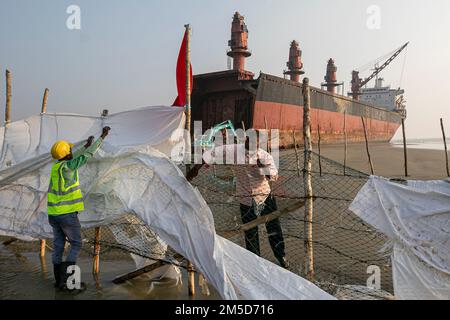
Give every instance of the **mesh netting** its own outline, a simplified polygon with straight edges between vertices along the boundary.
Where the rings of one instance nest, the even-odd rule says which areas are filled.
[[[368,178],[367,174],[351,169],[345,168],[340,164],[312,153],[313,216],[313,246],[315,281],[321,288],[341,298],[376,298],[388,296],[384,291],[393,292],[392,275],[389,254],[384,249],[387,238],[364,222],[347,208]],[[280,152],[279,178],[271,187],[278,211],[271,213],[277,215],[283,232],[286,257],[289,262],[291,271],[306,278],[306,273],[303,267],[305,254],[304,243],[305,210],[304,205],[305,196],[303,172],[304,151],[287,150]],[[210,207],[214,216],[216,231],[241,246],[245,246],[243,221],[247,221],[245,209],[241,214],[240,198],[244,196],[235,194],[235,177],[233,166],[217,165],[202,169],[193,183],[200,191]],[[258,223],[261,256],[277,264],[276,256],[279,252],[277,245],[276,229],[272,220],[266,226],[263,220]],[[368,267],[372,265],[378,266],[381,271],[381,291],[369,290],[366,285],[369,276]],[[269,234],[272,234],[274,245],[270,245]]]
[[[347,208],[370,176],[363,173],[343,166],[338,163],[312,153],[313,219],[313,232],[314,282],[320,287],[340,299],[391,299],[393,290],[390,251],[386,249],[387,238],[364,222]],[[245,234],[259,238],[260,256],[279,265],[277,257],[283,249],[291,271],[304,277],[305,237],[305,197],[303,167],[304,152],[292,150],[280,151],[279,179],[270,186],[277,206],[266,215],[263,210],[258,216],[240,206],[240,200],[244,195],[236,194],[236,179],[234,167],[230,165],[222,165],[204,166],[192,183],[200,192],[210,207],[213,214],[217,233],[241,246],[246,247]],[[162,242],[154,232],[135,215],[130,213],[101,228],[101,255],[117,249],[124,252],[132,253],[141,257],[168,262],[186,268],[186,261]],[[370,289],[366,286],[369,276],[368,267],[374,265],[380,268],[381,290]],[[95,229],[84,229],[83,234],[85,241],[83,248],[84,253],[94,254]],[[255,238],[247,243],[247,248],[255,244]],[[281,226],[283,238],[279,237],[277,229]]]

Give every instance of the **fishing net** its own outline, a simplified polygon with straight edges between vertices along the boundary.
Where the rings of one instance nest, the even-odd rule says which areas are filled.
[[[314,274],[313,282],[326,291],[340,299],[381,299],[390,298],[393,291],[390,257],[391,251],[386,237],[364,222],[348,209],[358,192],[367,181],[369,176],[311,152],[312,164],[313,214],[313,230],[311,239],[313,246]],[[272,194],[277,206],[266,215],[264,210],[259,215],[249,210],[243,211],[239,201],[246,195],[236,194],[236,180],[235,167],[231,165],[218,165],[204,166],[191,184],[197,188],[212,211],[216,233],[243,247],[256,245],[254,240],[246,244],[244,234],[252,231],[252,238],[258,238],[261,257],[277,264],[280,263],[276,257],[284,249],[289,265],[289,270],[303,277],[308,277],[305,268],[305,240],[309,239],[305,233],[305,215],[304,150],[289,149],[280,151],[279,164],[279,179],[271,184]],[[124,253],[132,255],[138,267],[156,261],[187,268],[187,261],[172,249],[138,216],[130,212],[123,214],[101,226],[101,236],[97,239],[102,257]],[[158,180],[153,178],[153,174],[142,172],[142,166],[137,165],[136,169],[125,167],[127,179],[131,179],[135,190],[145,190],[150,182],[154,191],[158,191]],[[34,193],[15,202],[15,212],[42,206],[45,191],[40,191],[38,196]],[[96,228],[83,229],[83,254],[95,255]],[[15,187],[5,182],[13,200],[13,194],[21,193],[20,179]],[[282,239],[277,229],[281,227],[283,235]],[[151,181],[141,178],[144,175],[150,177]],[[39,184],[42,178],[32,180]],[[104,183],[108,184],[108,179],[102,177]],[[97,168],[94,162],[92,170]],[[91,179],[87,173],[85,179]],[[47,246],[52,247],[51,240]],[[165,192],[159,192],[162,197]],[[373,283],[373,288],[367,285]],[[376,278],[380,280],[378,285]]]
[[[319,287],[341,299],[378,299],[391,298],[389,292],[393,292],[390,253],[386,248],[387,238],[363,221],[352,212],[348,208],[358,192],[367,181],[369,176],[361,172],[351,169],[331,160],[322,157],[315,153],[311,153],[312,160],[313,214],[313,232],[312,236],[314,265],[314,281]],[[271,187],[278,210],[271,214],[277,216],[282,229],[286,256],[291,271],[306,277],[304,268],[305,248],[305,201],[304,172],[303,168],[304,154],[303,150],[292,150],[280,151],[279,178]],[[254,218],[246,219],[247,212],[241,213],[240,198],[244,196],[235,193],[235,177],[233,166],[216,165],[203,168],[193,182],[200,191],[210,207],[214,216],[216,231],[238,244],[245,247],[245,239],[243,230],[249,230],[243,222]],[[270,214],[257,217],[253,224],[258,223],[260,250],[262,257],[276,263],[277,245],[271,248],[269,237],[274,231],[273,220],[265,224],[264,217],[271,219]],[[379,270],[380,280],[379,288],[371,285],[370,277],[374,268]]]
[[[314,283],[339,299],[391,299],[393,290],[389,247],[385,236],[364,222],[347,208],[368,179],[368,175],[345,166],[311,152],[313,166],[311,171],[313,192],[313,231],[312,235],[314,268]],[[289,270],[303,277],[307,276],[304,266],[305,252],[305,195],[303,163],[304,159],[304,151],[291,149],[280,151],[279,170],[279,179],[271,184],[272,194],[276,202],[276,208],[268,214],[254,214],[241,208],[240,201],[244,195],[236,193],[236,179],[235,170],[232,165],[218,165],[204,166],[192,183],[200,192],[213,213],[216,232],[220,235],[243,247],[246,247],[244,234],[253,228],[253,236],[259,237],[260,256],[279,265],[276,255],[284,242],[286,259],[289,263]],[[171,264],[187,269],[187,261],[164,243],[155,232],[136,215],[129,213],[101,227],[101,235],[97,240],[100,245],[100,254],[103,258],[109,255],[117,256],[117,252],[131,253],[135,260],[140,257],[140,267],[155,261]],[[83,229],[83,254],[94,255],[95,249],[95,228]],[[379,284],[370,280],[375,268],[379,273]],[[283,238],[276,237],[276,225],[281,226]],[[254,245],[254,241],[246,245]],[[47,245],[52,246],[50,240]]]

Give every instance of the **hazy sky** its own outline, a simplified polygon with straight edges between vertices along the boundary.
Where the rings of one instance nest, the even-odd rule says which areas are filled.
[[[440,137],[439,118],[444,117],[450,133],[450,1],[446,0],[338,0],[334,1],[324,0],[225,0],[166,1],[138,0],[0,0],[0,67],[1,71],[0,102],[3,109],[5,97],[4,70],[9,68],[13,75],[13,121],[39,112],[44,87],[50,88],[48,112],[71,112],[87,114],[99,114],[104,107],[113,112],[149,105],[170,104],[176,95],[175,74],[176,59],[186,22],[192,25],[192,61],[194,74],[223,70],[227,67],[226,53],[233,13],[237,10],[244,15],[249,31],[249,47],[253,54],[247,61],[247,69],[256,73],[263,72],[281,76],[287,60],[290,40],[297,39],[303,51],[304,68],[313,85],[319,86],[323,79],[328,58],[332,57],[336,60],[339,81],[345,81],[348,90],[351,70],[366,64],[410,41],[406,55],[402,54],[382,75],[393,87],[403,86],[408,108],[407,132],[409,137]],[[69,5],[78,5],[81,9],[81,30],[69,30],[66,26],[67,15],[66,10]],[[369,29],[366,24],[369,17],[367,10],[371,5],[377,5],[381,10],[380,29]],[[400,76],[405,63],[402,81]],[[0,119],[3,123],[3,110]]]

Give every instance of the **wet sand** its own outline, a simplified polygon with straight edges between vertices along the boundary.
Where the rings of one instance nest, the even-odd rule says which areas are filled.
[[[41,261],[38,255],[39,249],[39,242],[29,242],[17,241],[7,246],[1,243],[10,237],[0,236],[0,300],[28,299],[45,300],[113,300],[119,299],[128,300],[148,300],[152,299],[163,300],[169,299],[174,300],[200,299],[204,300],[220,298],[210,284],[209,288],[212,295],[204,295],[196,280],[196,297],[188,297],[187,280],[187,273],[185,269],[181,269],[182,275],[182,283],[177,283],[173,280],[150,281],[149,276],[145,274],[122,284],[115,284],[111,281],[116,277],[135,269],[134,263],[130,256],[121,251],[109,252],[101,255],[100,264],[100,277],[96,280],[92,274],[92,257],[82,251],[77,263],[81,269],[83,282],[87,284],[87,290],[78,294],[73,294],[56,290],[53,286],[53,268],[51,260],[51,251],[47,250],[46,258]]]
[[[408,171],[409,175],[408,179],[425,180],[443,179],[447,178],[445,162],[445,151],[408,148]],[[403,148],[395,147],[388,143],[370,143],[369,146],[375,174],[381,176],[400,178],[404,178],[404,159]],[[370,173],[365,143],[353,143],[348,145],[347,158],[347,165],[352,168],[366,173]],[[321,145],[321,153],[323,156],[340,163],[344,162],[344,144],[336,144],[334,145]],[[314,145],[314,151],[317,152],[317,145]]]

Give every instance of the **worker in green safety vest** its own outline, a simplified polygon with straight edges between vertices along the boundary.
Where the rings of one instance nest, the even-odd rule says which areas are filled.
[[[59,141],[54,144],[51,150],[52,157],[57,161],[52,166],[47,199],[48,209],[48,216],[49,222],[53,229],[53,241],[54,249],[52,257],[55,281],[55,287],[62,289],[67,289],[66,284],[68,276],[68,268],[76,263],[77,258],[82,246],[81,227],[78,217],[78,213],[84,210],[83,196],[81,191],[78,170],[81,166],[85,165],[90,158],[95,154],[108,134],[110,129],[109,127],[104,127],[101,135],[93,144],[94,136],[89,137],[84,147],[72,153],[73,144],[63,141]],[[63,261],[63,255],[66,241],[66,237],[71,246],[66,261]]]

